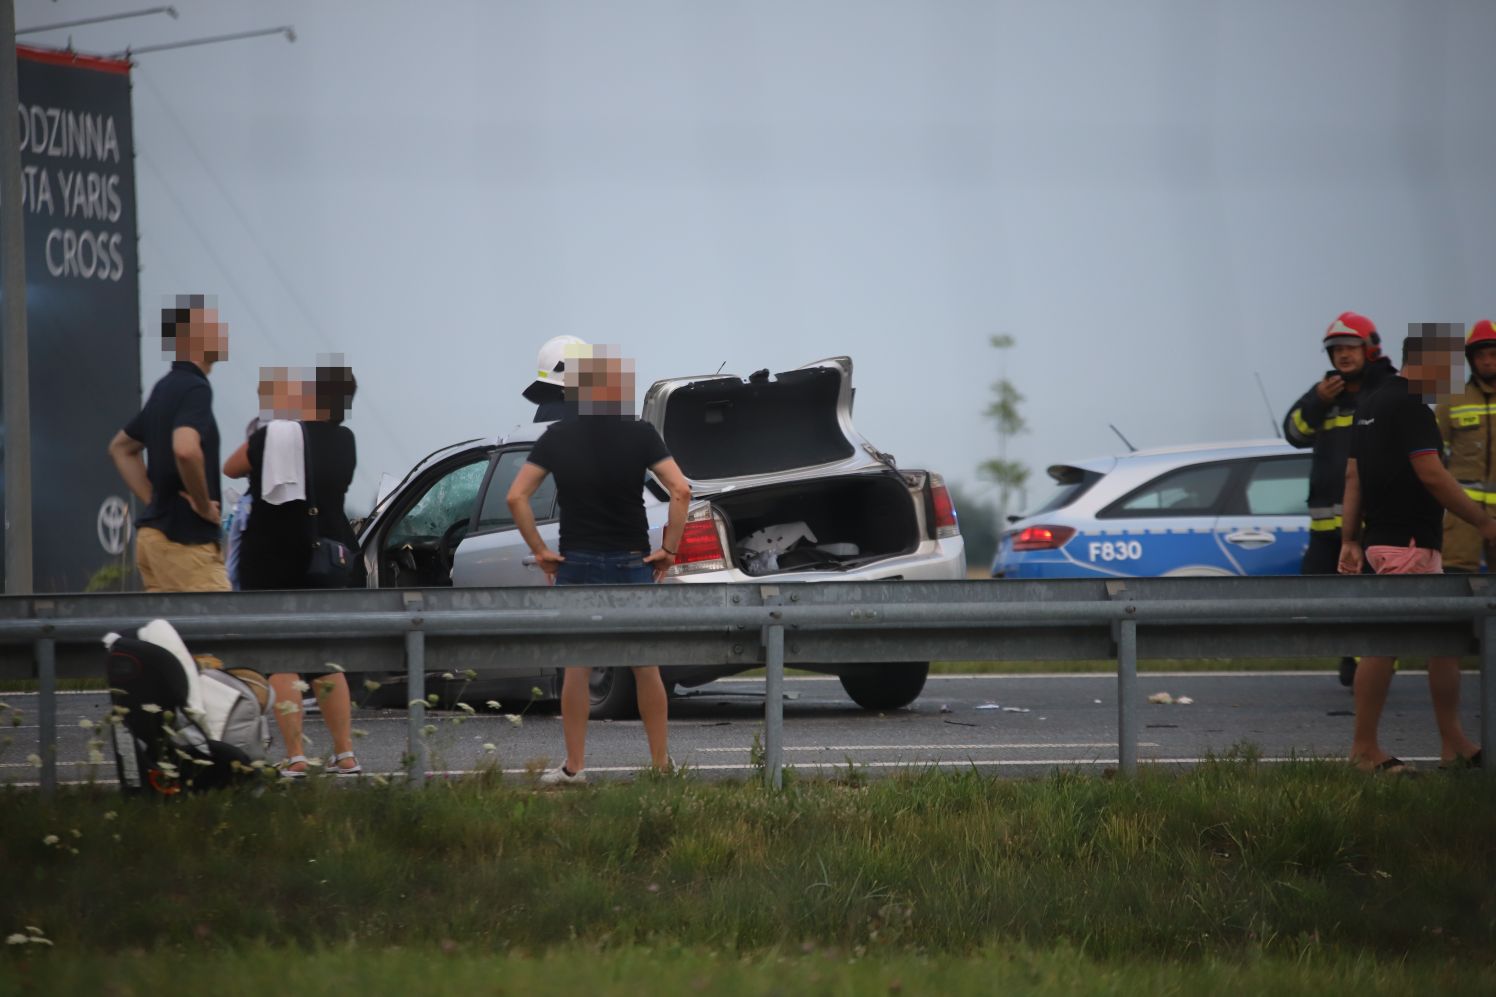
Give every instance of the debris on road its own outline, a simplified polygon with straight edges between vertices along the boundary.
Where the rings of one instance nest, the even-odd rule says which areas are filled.
[[[1194,701],[1190,696],[1180,696],[1175,699],[1175,703],[1179,705],[1191,705]]]
[[[957,720],[947,719],[942,722],[947,724],[971,727],[977,727],[977,724]]]
[[[1152,704],[1168,705],[1174,702],[1173,697],[1167,692],[1158,692],[1148,696],[1148,702]]]
[[[1001,710],[1002,708],[1000,704],[989,701],[975,707],[976,710]]]
[[[939,713],[945,714],[953,712],[949,704],[942,704],[939,708]]]

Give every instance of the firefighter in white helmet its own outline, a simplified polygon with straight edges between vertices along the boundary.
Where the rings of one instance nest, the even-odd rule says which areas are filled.
[[[522,393],[524,398],[538,406],[533,422],[552,422],[575,415],[575,405],[565,400],[564,377],[568,347],[587,347],[587,343],[578,337],[569,335],[560,335],[547,340],[540,348],[537,359],[537,369],[535,379]]]

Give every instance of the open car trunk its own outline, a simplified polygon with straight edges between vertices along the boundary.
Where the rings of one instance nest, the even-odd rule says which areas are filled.
[[[727,522],[733,566],[754,576],[796,571],[839,571],[913,551],[921,539],[914,497],[900,474],[888,472],[817,479],[724,493],[710,498]]]

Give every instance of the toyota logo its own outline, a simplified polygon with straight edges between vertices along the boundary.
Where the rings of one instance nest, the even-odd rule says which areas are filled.
[[[103,503],[97,516],[97,532],[100,543],[106,553],[116,556],[124,553],[131,535],[131,525],[129,509],[125,501],[116,496],[109,496]]]

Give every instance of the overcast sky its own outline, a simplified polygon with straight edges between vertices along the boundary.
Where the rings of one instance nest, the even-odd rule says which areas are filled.
[[[1263,436],[1326,366],[1317,340],[1338,311],[1363,310],[1397,343],[1411,320],[1469,322],[1496,312],[1496,4],[1483,0],[1222,0],[1054,2],[432,2],[175,0],[180,14],[74,30],[75,47],[94,52],[291,23],[299,40],[264,39],[140,56],[134,79],[145,384],[164,373],[154,334],[163,294],[216,292],[232,335],[232,360],[213,372],[219,420],[227,440],[255,413],[254,380],[260,364],[311,364],[318,352],[346,352],[361,384],[353,421],[361,464],[349,507],[367,509],[381,471],[401,473],[433,447],[527,422],[534,410],[520,398],[541,341],[562,333],[621,345],[638,360],[639,390],[661,376],[787,368],[831,354],[855,358],[858,428],[880,448],[970,486],[997,439],[981,414],[1003,359],[986,345],[994,332],[1017,338],[1005,362],[1032,429],[1010,451],[1032,467],[1119,450],[1110,421],[1142,447]],[[147,6],[136,0],[18,0],[17,27]],[[1252,373],[1260,372],[1275,411],[1270,421]],[[62,45],[61,32],[21,40]]]

